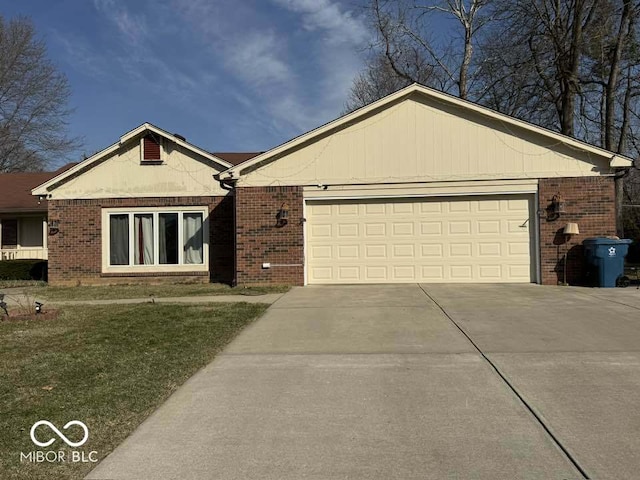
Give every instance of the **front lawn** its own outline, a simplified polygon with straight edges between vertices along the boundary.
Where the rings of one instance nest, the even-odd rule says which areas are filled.
[[[34,446],[30,438],[30,428],[37,421],[46,419],[77,442],[83,436],[78,426],[65,431],[61,428],[72,419],[86,423],[90,433],[88,442],[76,450],[97,451],[98,460],[104,458],[179,386],[199,369],[205,365],[244,327],[260,315],[269,305],[240,303],[210,305],[140,304],[65,308],[57,320],[20,322],[16,321],[0,322],[0,469],[0,479],[17,479],[82,478],[96,464],[86,463],[20,463],[20,452],[62,450],[67,452],[66,458],[70,458],[70,449],[46,426],[40,427],[39,441],[55,438],[56,442],[46,448]]]
[[[289,290],[289,286],[239,287],[233,288],[224,284],[161,284],[157,285],[128,285],[67,287],[39,286],[28,287],[23,290],[30,295],[50,301],[98,300],[159,297],[172,297],[218,295],[259,295],[269,293],[283,293]]]

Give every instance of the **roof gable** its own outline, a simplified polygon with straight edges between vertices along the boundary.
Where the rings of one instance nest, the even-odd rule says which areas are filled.
[[[315,180],[357,181],[382,180],[394,177],[401,181],[418,181],[441,180],[446,178],[430,178],[428,164],[436,154],[441,165],[453,167],[449,180],[457,178],[465,163],[469,164],[495,161],[496,157],[505,159],[502,172],[524,176],[526,171],[519,175],[516,163],[525,163],[529,172],[554,177],[554,163],[569,176],[576,174],[603,174],[611,168],[631,166],[632,160],[605,150],[426,87],[415,84],[292,140],[222,173],[222,179],[239,179],[240,185],[297,183],[311,183]],[[426,168],[408,169],[405,175],[394,175],[393,170],[403,169],[403,163],[424,163]],[[493,165],[495,172],[486,169],[487,178],[498,178],[501,173],[498,165]],[[576,161],[586,163],[570,173],[572,161],[576,167]],[[484,157],[477,155],[479,149],[483,149]],[[449,163],[453,156],[459,165]],[[335,170],[341,169],[347,173],[336,174]],[[445,173],[437,170],[435,176]],[[407,142],[415,146],[412,151]]]
[[[79,163],[72,168],[58,175],[33,189],[32,194],[43,196],[50,195],[58,189],[72,182],[77,182],[80,177],[84,176],[104,163],[120,156],[124,153],[135,156],[132,152],[139,144],[139,139],[147,133],[152,133],[162,138],[165,145],[171,152],[181,152],[185,156],[201,164],[204,168],[196,169],[200,175],[205,169],[209,176],[216,174],[234,165],[188,142],[181,135],[172,134],[149,123],[145,123],[124,134],[117,142]],[[109,175],[103,168],[101,175],[107,174],[107,180]],[[191,176],[193,172],[185,172]]]

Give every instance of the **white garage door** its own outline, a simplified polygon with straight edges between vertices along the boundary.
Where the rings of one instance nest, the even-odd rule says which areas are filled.
[[[502,195],[437,198],[342,200],[307,200],[306,254],[307,258],[307,281],[311,284],[394,283],[428,282],[438,283],[477,282],[530,282],[534,280],[531,251],[531,213],[533,209],[533,195]]]

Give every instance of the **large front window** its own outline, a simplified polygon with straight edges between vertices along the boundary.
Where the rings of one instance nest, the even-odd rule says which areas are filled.
[[[176,266],[205,265],[205,211],[183,211],[157,210],[155,211],[112,211],[107,213],[108,223],[108,262],[108,267],[167,267]]]

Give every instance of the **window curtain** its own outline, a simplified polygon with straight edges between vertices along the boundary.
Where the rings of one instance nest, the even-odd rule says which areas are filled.
[[[184,254],[184,264],[203,264],[203,233],[202,229],[203,225],[202,213],[190,214],[184,213],[183,218]]]
[[[110,265],[129,265],[129,220],[128,215],[110,215]]]
[[[153,264],[154,254],[153,246],[154,242],[153,237],[153,216],[150,214],[134,215],[134,232],[135,256],[134,263],[138,265],[149,265]]]
[[[178,264],[178,213],[160,213],[158,217],[159,225],[159,264]]]

